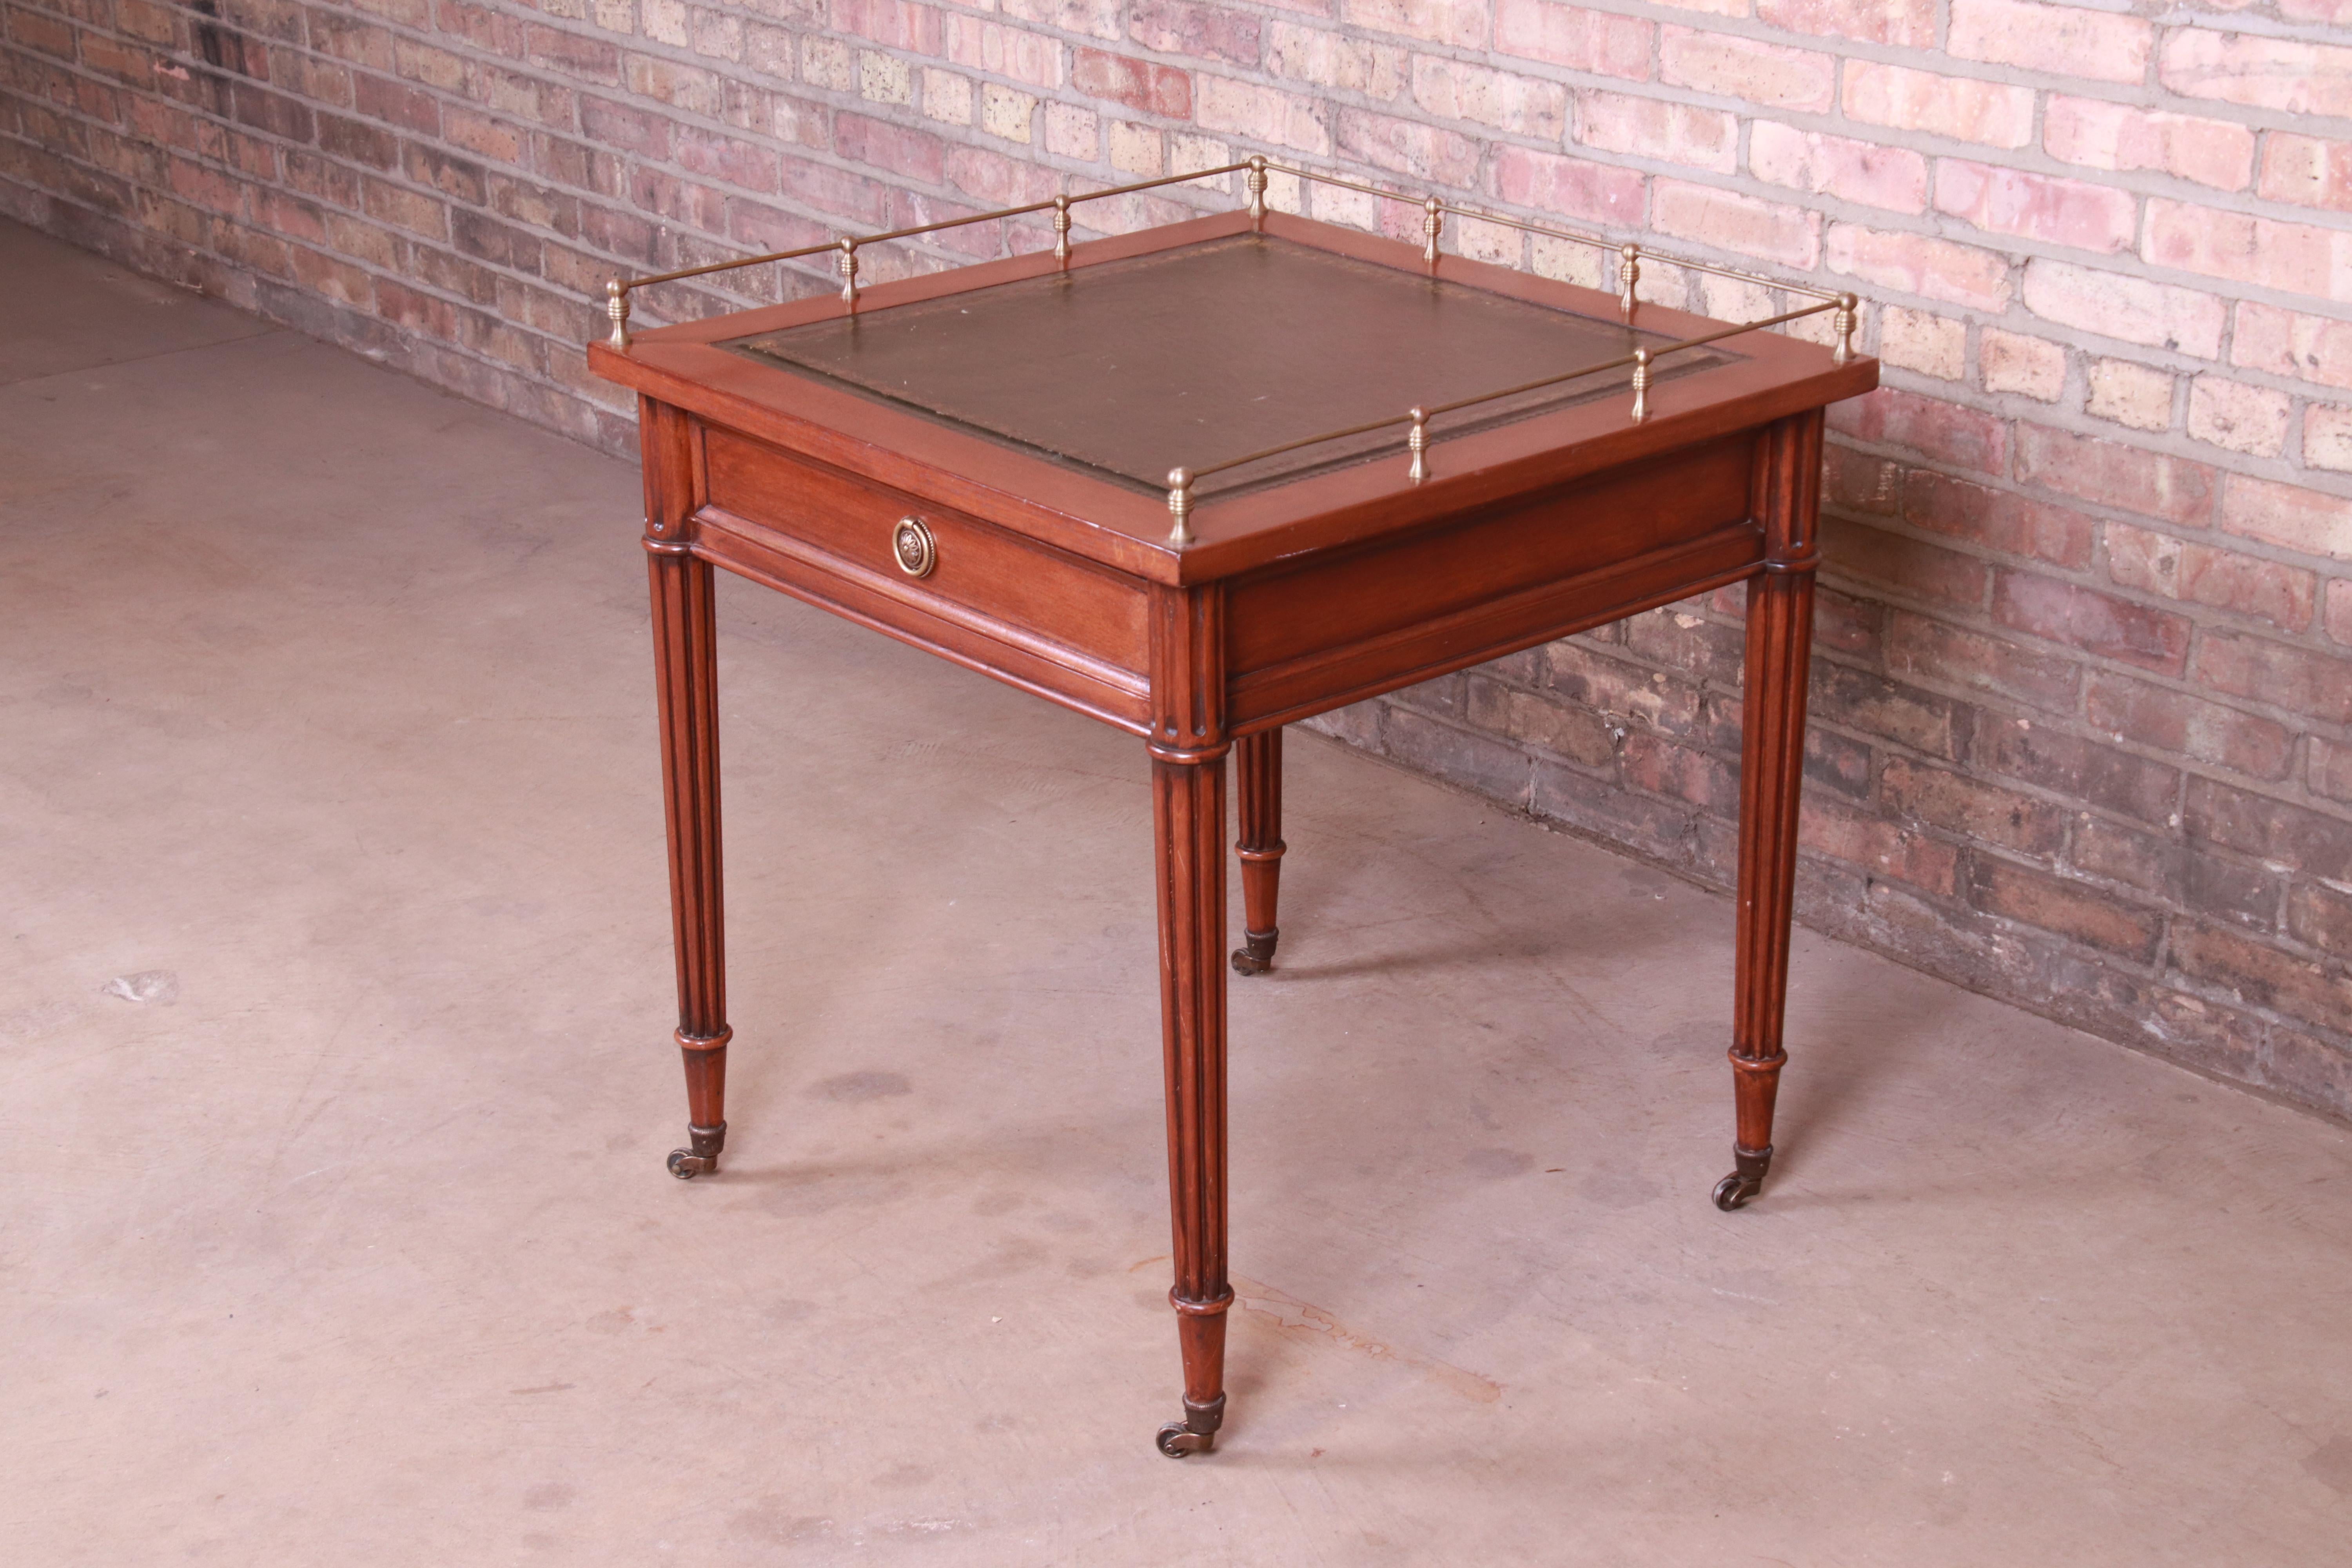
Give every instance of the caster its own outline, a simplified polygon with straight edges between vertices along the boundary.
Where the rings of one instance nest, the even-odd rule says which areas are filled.
[[[1213,1447],[1215,1435],[1222,1423],[1225,1396],[1221,1393],[1214,1400],[1203,1405],[1196,1405],[1189,1397],[1185,1401],[1185,1418],[1181,1422],[1172,1422],[1160,1428],[1156,1436],[1156,1445],[1162,1454],[1171,1458],[1181,1458],[1192,1454],[1211,1452]]]
[[[680,1180],[689,1180],[698,1175],[714,1173],[719,1170],[718,1157],[723,1146],[726,1124],[721,1121],[713,1127],[689,1126],[690,1147],[673,1150],[667,1157],[667,1167],[671,1174]]]
[[[1244,945],[1234,951],[1231,956],[1232,966],[1236,973],[1246,975],[1263,974],[1271,971],[1273,957],[1278,937],[1278,929],[1262,933],[1244,932]]]
[[[1198,1433],[1192,1431],[1180,1422],[1172,1422],[1161,1427],[1157,1435],[1156,1443],[1160,1452],[1171,1458],[1181,1458],[1191,1454],[1210,1452],[1213,1448],[1214,1438],[1213,1433]]]
[[[1759,1193],[1773,1153],[1771,1146],[1768,1145],[1760,1151],[1750,1151],[1735,1145],[1735,1172],[1724,1177],[1713,1189],[1712,1197],[1717,1207],[1726,1213],[1740,1208]]]

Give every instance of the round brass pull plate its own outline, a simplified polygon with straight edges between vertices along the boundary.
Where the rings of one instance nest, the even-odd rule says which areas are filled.
[[[931,532],[919,520],[905,516],[897,522],[892,536],[892,551],[898,564],[909,576],[919,579],[929,575],[937,564],[937,547]]]

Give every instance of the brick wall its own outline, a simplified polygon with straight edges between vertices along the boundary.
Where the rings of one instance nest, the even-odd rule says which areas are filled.
[[[1801,910],[1811,923],[2091,1029],[2341,1114],[2352,1114],[2352,0],[2214,0],[2200,13],[1989,0],[1286,0],[1219,5],[1182,0],[774,0],[709,6],[678,0],[1,0],[0,211],[614,451],[630,449],[629,409],[580,370],[591,297],[606,279],[1264,153],[1841,281],[1862,290],[1887,389],[1835,411]],[[1332,716],[1343,738],[1718,882],[1730,877],[1741,604],[1734,591]],[[871,255],[869,277],[1045,241],[1034,225]],[[1465,225],[1449,243],[1570,276],[1577,256]],[[1113,228],[1233,198],[1183,192],[1088,212]],[[1318,192],[1318,216],[1381,222],[1360,199]],[[746,279],[749,297],[824,286],[813,273]],[[670,312],[717,309],[729,295],[671,290]],[[1687,302],[1721,312],[1742,302],[1694,288]]]

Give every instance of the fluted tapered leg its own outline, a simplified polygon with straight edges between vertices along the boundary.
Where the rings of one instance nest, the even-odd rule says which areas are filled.
[[[647,540],[679,1015],[676,1038],[683,1058],[689,1109],[689,1146],[672,1152],[667,1167],[681,1179],[715,1172],[723,1143],[726,1051],[731,1033],[726,1022],[713,569],[675,541]]]
[[[1232,953],[1232,965],[1238,973],[1259,974],[1270,970],[1278,938],[1277,910],[1280,862],[1286,847],[1281,837],[1282,731],[1279,727],[1242,738],[1234,745],[1238,826],[1237,851],[1240,860],[1245,916],[1244,945]]]
[[[1821,420],[1817,413],[1781,422],[1767,433],[1759,467],[1759,510],[1766,526],[1769,560],[1764,573],[1750,581],[1747,616],[1734,1035],[1731,1051],[1736,1102],[1735,1170],[1715,1188],[1715,1202],[1729,1211],[1759,1194],[1773,1153],[1772,1127],[1780,1075],[1786,1058],[1783,1042],[1812,618]]]
[[[1183,1373],[1185,1421],[1162,1432],[1161,1447],[1171,1452],[1205,1449],[1223,1418],[1225,1314],[1234,1297],[1227,1279],[1226,1197],[1226,1064],[1224,932],[1224,758],[1222,754],[1202,762],[1152,761],[1170,1183],[1175,1279],[1171,1297],[1178,1320]],[[1186,1449],[1171,1446],[1190,1437]]]

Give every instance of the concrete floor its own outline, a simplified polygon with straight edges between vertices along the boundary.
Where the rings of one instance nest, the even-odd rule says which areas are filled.
[[[1727,1216],[1706,1201],[1729,1144],[1727,901],[1320,742],[1293,742],[1282,970],[1234,986],[1233,1413],[1217,1455],[1172,1464],[1150,1441],[1174,1410],[1144,758],[1136,742],[754,588],[721,587],[736,1068],[726,1173],[689,1185],[661,1169],[682,1128],[635,472],[334,351],[0,225],[13,326],[0,357],[0,1155],[14,1198],[0,1219],[0,1536],[21,1563],[737,1564],[2344,1563],[2352,1548],[2352,1136],[1819,938],[1799,936],[1780,1162],[1760,1204]]]

